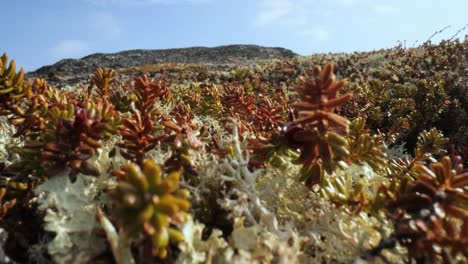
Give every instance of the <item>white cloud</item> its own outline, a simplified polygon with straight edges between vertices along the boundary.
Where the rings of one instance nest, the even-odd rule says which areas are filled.
[[[327,10],[321,10],[315,1],[305,0],[263,0],[258,11],[253,23],[257,27],[281,27],[288,30],[295,35],[308,39],[320,41],[325,40],[330,38],[331,34],[321,25],[316,24],[313,20],[317,20],[317,17],[324,18],[333,15],[329,12],[321,12]],[[353,1],[351,0],[339,0],[342,1]]]
[[[324,24],[335,16],[343,16],[341,15],[360,11],[368,11],[370,15],[361,22],[361,18],[353,18],[354,20],[358,19],[360,24],[371,23],[368,21],[375,21],[376,16],[387,15],[396,11],[394,4],[391,0],[261,0],[258,6],[257,12],[252,24],[256,27],[267,28],[280,27],[293,33],[296,35],[315,40],[322,41],[332,38],[334,28],[329,24]]]
[[[89,51],[89,46],[86,42],[79,40],[68,39],[60,42],[54,47],[53,47],[51,51],[53,56],[58,59],[67,58],[75,58],[83,56]]]

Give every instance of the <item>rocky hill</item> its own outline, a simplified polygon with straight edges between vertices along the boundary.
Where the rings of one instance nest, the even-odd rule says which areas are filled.
[[[52,65],[42,67],[35,71],[28,74],[29,77],[46,76],[50,79],[68,79],[92,73],[97,67],[103,67],[117,69],[137,66],[158,64],[163,63],[200,63],[214,65],[224,65],[228,64],[245,65],[255,60],[278,59],[291,58],[298,55],[290,50],[282,48],[273,48],[254,45],[229,45],[210,48],[204,47],[197,47],[157,50],[132,50],[115,53],[98,53],[87,56],[80,59],[64,59]]]

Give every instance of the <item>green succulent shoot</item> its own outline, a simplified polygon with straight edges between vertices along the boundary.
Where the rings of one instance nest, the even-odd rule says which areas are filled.
[[[24,78],[24,70],[22,67],[19,72],[16,72],[16,63],[12,60],[8,65],[8,57],[5,52],[0,58],[0,115],[5,115],[10,113],[11,109],[14,104],[14,100],[27,96],[31,93],[31,86],[25,85]]]
[[[147,238],[151,238],[153,249],[153,255],[163,258],[167,255],[168,251],[167,249],[170,242],[177,243],[184,240],[183,234],[178,230],[175,225],[185,222],[187,218],[187,211],[190,207],[190,203],[188,200],[190,194],[188,190],[179,188],[180,173],[176,171],[170,173],[164,177],[161,167],[151,160],[145,160],[141,167],[134,163],[129,164],[124,166],[114,174],[121,178],[116,188],[111,191],[111,195],[116,202],[117,207],[118,216],[121,221],[122,227],[132,237],[137,238],[142,234]]]
[[[349,128],[348,143],[350,154],[348,157],[349,163],[366,163],[376,171],[380,170],[385,167],[387,161],[387,157],[386,153],[387,147],[381,134],[372,135],[369,129],[366,129],[366,121],[361,118],[357,118],[351,122]]]

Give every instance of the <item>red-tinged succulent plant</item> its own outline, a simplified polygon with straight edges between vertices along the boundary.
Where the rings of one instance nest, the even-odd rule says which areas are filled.
[[[258,109],[255,114],[254,126],[259,128],[257,130],[262,131],[260,132],[276,131],[280,125],[286,122],[286,120],[282,113],[286,112],[286,106],[277,104],[272,100],[266,96],[262,96],[259,104]]]
[[[46,98],[44,96],[45,91],[37,89],[36,87],[40,86],[43,80],[41,79],[36,79],[33,84],[27,84],[32,86],[34,91],[31,97],[26,103],[21,106],[17,104],[12,106],[11,112],[14,115],[7,120],[18,129],[17,130],[14,136],[17,137],[21,136],[30,137],[37,137],[41,130],[45,128],[46,121],[43,116],[47,109],[48,105]]]
[[[94,86],[98,87],[96,91],[100,97],[104,100],[108,100],[110,96],[110,89],[115,80],[115,71],[111,69],[98,67],[100,68],[97,68],[94,75],[91,80],[91,82],[88,88],[88,92],[89,94]]]
[[[74,105],[70,104],[64,105],[60,103],[53,103],[56,105],[48,108],[45,105],[38,115],[44,122],[43,126],[35,134],[28,134],[23,146],[13,148],[12,151],[20,156],[20,159],[6,168],[8,173],[22,181],[32,182],[30,176],[36,179],[41,179],[45,176],[48,176],[43,172],[47,169],[48,165],[44,164],[44,160],[42,154],[46,143],[57,142],[56,131],[60,119],[74,119]]]
[[[254,136],[247,138],[249,143],[247,147],[252,155],[249,164],[251,168],[257,168],[264,167],[265,162],[270,162],[275,166],[280,166],[287,163],[283,156],[284,155],[290,157],[295,156],[294,160],[298,158],[297,153],[290,149],[285,144],[281,144],[282,138],[279,132],[283,124],[287,122],[281,113],[285,112],[286,106],[275,105],[270,98],[262,97],[260,107],[256,113],[255,117],[255,121],[253,121],[253,128],[255,132]]]
[[[164,163],[168,171],[181,171],[183,167],[183,170],[193,175],[198,175],[197,167],[195,162],[191,156],[190,151],[192,149],[196,149],[202,147],[202,143],[196,136],[193,130],[195,126],[191,124],[187,119],[184,119],[179,115],[178,121],[182,124],[180,125],[171,120],[167,120],[162,123],[164,127],[174,133],[169,134],[161,139],[162,142],[170,145],[173,150],[171,157]]]
[[[113,106],[108,104],[107,102],[97,101],[97,103],[78,104],[74,108],[74,115],[70,118],[58,118],[57,122],[54,128],[54,132],[51,136],[52,140],[45,139],[42,150],[42,158],[46,176],[53,176],[65,169],[68,166],[71,170],[69,175],[72,182],[75,181],[78,173],[97,176],[100,174],[100,170],[87,161],[95,154],[95,150],[102,147],[101,140],[115,132],[117,128],[119,120],[118,114],[113,111]]]
[[[432,164],[428,167],[420,164],[415,165],[417,175],[414,182],[404,182],[392,191],[383,189],[387,194],[387,209],[394,224],[394,231],[389,238],[385,238],[380,242],[381,246],[367,253],[367,257],[377,256],[385,248],[393,248],[395,244],[384,247],[385,240],[391,239],[407,248],[409,258],[422,263],[451,263],[455,261],[466,261],[468,257],[468,172],[464,171],[460,160],[456,159],[452,161],[449,157],[445,156],[438,162]]]
[[[278,121],[284,120],[281,114],[284,110],[285,107],[261,95],[257,97],[252,93],[246,92],[244,86],[236,85],[230,85],[225,87],[222,99],[222,104],[224,108],[224,112],[228,114],[235,119],[239,126],[239,131],[241,135],[244,131],[248,131],[256,135],[261,135],[265,136],[265,134],[269,133],[270,129],[277,130]]]
[[[224,91],[221,98],[222,104],[225,109],[225,112],[232,113],[238,113],[243,116],[246,117],[250,116],[255,110],[255,97],[251,94],[246,93],[243,86],[235,85],[229,85],[224,87]]]
[[[426,209],[442,218],[446,216],[464,219],[468,218],[468,172],[463,172],[463,165],[457,161],[452,162],[448,156],[444,156],[440,162],[431,164],[429,168],[420,164],[415,165],[418,176],[414,182],[410,183],[407,190],[402,190],[405,192],[400,192],[401,196],[395,201],[394,206],[403,209],[410,214],[420,214],[422,210]]]
[[[327,64],[323,70],[318,66],[314,68],[314,77],[310,78],[301,77],[301,82],[296,88],[296,90],[303,101],[292,104],[297,114],[297,118],[283,127],[281,133],[284,143],[290,147],[301,150],[301,155],[298,160],[304,165],[301,179],[306,181],[307,186],[311,186],[316,183],[320,183],[323,174],[322,167],[330,174],[333,168],[332,163],[335,159],[339,159],[349,154],[346,147],[347,141],[343,136],[347,134],[348,128],[350,122],[345,118],[333,112],[335,108],[347,102],[352,96],[350,93],[342,96],[338,96],[338,92],[344,85],[344,81],[336,81],[332,64]]]
[[[160,139],[160,137],[154,135],[155,126],[152,119],[152,115],[148,113],[132,112],[132,118],[124,118],[122,126],[120,128],[120,133],[125,141],[117,144],[120,147],[124,149],[121,153],[126,159],[137,164],[141,164],[145,158],[146,153],[155,147]]]
[[[117,145],[124,149],[121,153],[124,157],[132,162],[141,165],[147,152],[154,148],[162,137],[154,135],[156,127],[155,122],[162,117],[156,111],[156,102],[167,93],[167,86],[164,81],[151,82],[145,74],[143,77],[134,78],[134,86],[133,86],[135,94],[138,99],[135,103],[135,107],[132,110],[131,117],[124,118],[122,126],[119,129],[124,141]]]
[[[152,82],[145,74],[141,77],[134,78],[134,90],[136,94],[138,99],[135,103],[136,108],[142,113],[146,112],[151,113],[155,110],[155,103],[163,97],[167,92],[167,84],[162,80]]]

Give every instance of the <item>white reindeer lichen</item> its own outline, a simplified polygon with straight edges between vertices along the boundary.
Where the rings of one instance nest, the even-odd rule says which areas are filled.
[[[256,180],[259,175],[265,171],[261,170],[256,170],[251,172],[248,167],[250,156],[248,152],[242,152],[241,143],[239,138],[237,126],[234,126],[231,144],[234,152],[234,156],[228,156],[221,165],[221,169],[224,170],[224,174],[220,176],[222,180],[234,182],[236,183],[236,189],[231,191],[240,199],[233,200],[227,199],[217,201],[225,206],[230,207],[234,206],[236,207],[240,206],[243,208],[232,208],[236,211],[243,212],[248,221],[256,224],[260,221],[268,226],[269,231],[278,231],[278,226],[275,216],[263,205],[260,199],[260,195],[256,188]],[[243,206],[238,203],[244,201]],[[234,217],[240,217],[240,215],[235,215]]]
[[[93,257],[102,252],[106,247],[103,239],[96,235],[96,231],[99,227],[94,215],[96,207],[99,203],[98,190],[95,183],[96,179],[92,177],[82,175],[78,175],[77,179],[75,183],[71,183],[68,176],[68,170],[65,171],[56,176],[49,179],[40,185],[35,190],[35,194],[38,195],[39,210],[44,212],[45,230],[56,234],[54,238],[47,246],[48,252],[54,259],[57,263],[61,259],[67,259],[66,256],[75,256],[88,261]]]

